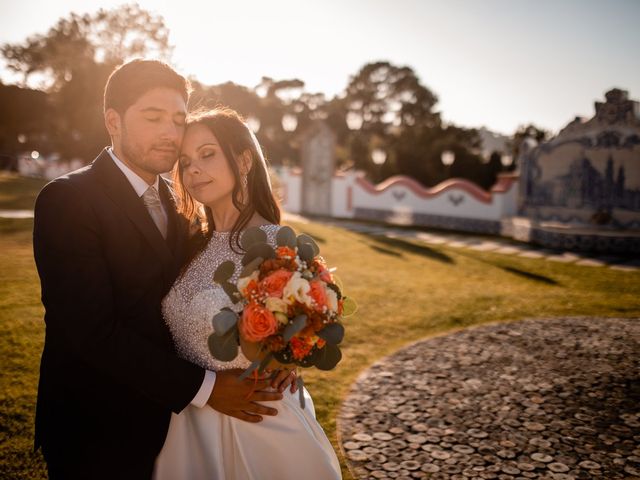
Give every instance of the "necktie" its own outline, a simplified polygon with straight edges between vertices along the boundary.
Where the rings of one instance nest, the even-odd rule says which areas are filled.
[[[162,235],[166,240],[167,232],[167,219],[158,193],[155,188],[151,186],[145,192],[142,196],[143,201],[145,206],[149,212],[151,217]]]

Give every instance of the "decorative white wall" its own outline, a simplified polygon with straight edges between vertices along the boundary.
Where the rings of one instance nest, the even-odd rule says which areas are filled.
[[[517,175],[503,173],[489,193],[465,179],[451,179],[431,188],[425,188],[413,179],[403,176],[392,177],[378,185],[374,185],[364,178],[361,172],[336,173],[332,178],[330,189],[331,201],[331,216],[341,218],[355,218],[384,221],[390,223],[406,225],[421,225],[491,233],[500,233],[502,221],[516,212],[518,189]],[[297,169],[280,168],[276,170],[282,189],[282,205],[285,210],[294,213],[304,213],[301,208],[301,197],[302,171]]]
[[[74,170],[81,168],[84,164],[78,158],[69,162],[55,161],[42,158],[34,159],[28,156],[23,156],[18,159],[18,173],[23,176],[40,177],[50,180],[66,174]]]

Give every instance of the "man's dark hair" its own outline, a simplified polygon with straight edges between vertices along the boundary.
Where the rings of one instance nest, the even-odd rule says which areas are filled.
[[[110,75],[105,87],[104,96],[104,112],[110,108],[115,110],[121,115],[146,92],[156,88],[169,88],[178,91],[187,103],[191,88],[189,80],[177,73],[174,69],[164,62],[153,60],[135,59],[116,68]]]

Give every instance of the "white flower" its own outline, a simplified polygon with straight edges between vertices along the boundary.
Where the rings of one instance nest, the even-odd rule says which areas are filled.
[[[311,306],[312,298],[308,295],[310,288],[310,286],[308,281],[302,278],[300,272],[294,272],[288,283],[285,286],[283,292],[283,298],[290,303],[293,301],[297,301],[306,305]]]
[[[277,321],[282,324],[284,325],[288,324],[289,320],[288,316],[285,314],[280,312],[276,312],[274,315]]]
[[[258,269],[249,276],[240,278],[237,283],[237,287],[240,292],[243,292],[250,282],[252,280],[258,281],[259,275]]]
[[[338,300],[336,292],[332,289],[330,288],[326,288],[327,303],[329,308],[331,311],[336,312],[338,308]]]
[[[275,297],[267,297],[265,303],[265,307],[269,310],[275,313],[276,312],[287,313],[287,303],[283,299]]]

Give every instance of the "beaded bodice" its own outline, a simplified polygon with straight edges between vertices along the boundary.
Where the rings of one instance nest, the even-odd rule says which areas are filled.
[[[213,273],[223,261],[232,260],[236,265],[236,270],[230,281],[235,283],[242,268],[241,261],[243,254],[234,252],[229,245],[229,232],[215,232],[203,251],[199,253],[186,270],[176,281],[162,303],[163,316],[172,334],[179,356],[204,368],[214,371],[233,368],[247,368],[251,362],[241,353],[231,362],[222,362],[213,358],[208,349],[208,337],[213,332],[212,317],[223,308],[228,307],[237,312],[242,308],[240,304],[233,304],[220,285],[213,282]],[[279,225],[265,225],[260,227],[267,234],[268,242],[274,246]]]

